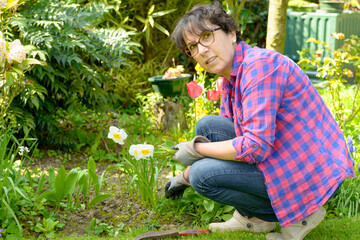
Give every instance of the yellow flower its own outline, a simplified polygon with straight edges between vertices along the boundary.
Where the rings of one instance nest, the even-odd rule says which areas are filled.
[[[198,72],[203,72],[204,70],[198,62],[195,67],[195,70]]]
[[[130,155],[135,157],[136,160],[142,159],[143,158],[152,157],[153,155],[154,146],[149,144],[140,144],[136,145],[131,145],[129,151]]]
[[[186,139],[181,137],[178,139],[178,143],[186,141]]]
[[[118,127],[111,126],[109,130],[108,137],[108,138],[112,139],[117,143],[121,144],[122,145],[124,144],[124,140],[128,137],[127,136],[126,132],[122,129],[116,128]]]

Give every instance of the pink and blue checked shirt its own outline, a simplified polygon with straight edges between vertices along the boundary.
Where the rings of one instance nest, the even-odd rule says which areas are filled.
[[[301,69],[292,61],[283,55],[267,49],[253,48],[242,41],[236,48],[230,79],[224,81],[220,115],[233,119],[237,136],[233,141],[233,145],[237,153],[235,159],[257,165],[258,169],[263,173],[268,194],[277,217],[282,227],[288,226],[310,215],[326,202],[345,178],[354,177],[354,169],[343,134],[316,89]]]

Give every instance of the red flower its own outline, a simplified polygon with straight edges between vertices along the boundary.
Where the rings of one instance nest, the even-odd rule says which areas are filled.
[[[221,95],[222,93],[222,86],[224,78],[222,77],[218,77],[216,81],[216,90],[220,92]]]
[[[187,88],[189,96],[194,99],[198,97],[202,94],[203,90],[204,87],[196,82],[197,81],[189,81],[191,82],[187,83]]]
[[[214,90],[208,90],[207,93],[207,98],[211,101],[215,101],[219,100],[220,96],[220,91]]]

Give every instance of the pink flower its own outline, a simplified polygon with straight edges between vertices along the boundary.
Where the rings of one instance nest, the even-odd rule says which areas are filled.
[[[194,99],[198,97],[202,94],[204,87],[196,82],[197,81],[189,81],[191,82],[187,83],[187,88],[189,96]]]
[[[218,77],[216,81],[216,90],[220,92],[221,96],[222,94],[222,86],[224,78],[222,77]]]
[[[208,90],[207,93],[207,98],[211,101],[215,101],[219,100],[220,96],[220,91],[214,90]]]

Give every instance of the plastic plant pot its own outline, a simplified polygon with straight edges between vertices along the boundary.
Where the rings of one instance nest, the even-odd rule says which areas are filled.
[[[338,1],[324,0],[320,0],[319,2],[319,6],[320,10],[325,12],[332,13],[341,13],[344,9],[344,7],[345,1]]]
[[[177,78],[166,79],[162,79],[162,76],[156,76],[148,78],[148,81],[152,83],[152,86],[155,92],[158,93],[164,97],[172,97],[179,96],[183,95],[186,91],[186,84],[189,80],[191,78],[191,74],[182,74],[182,76]]]

